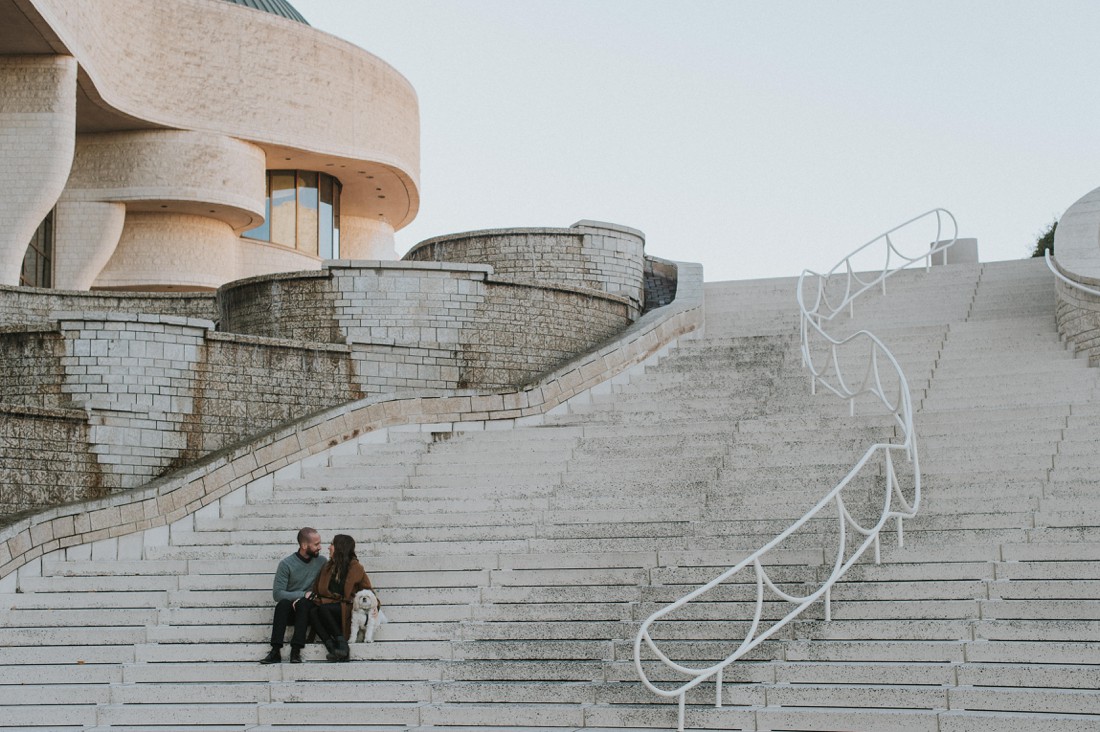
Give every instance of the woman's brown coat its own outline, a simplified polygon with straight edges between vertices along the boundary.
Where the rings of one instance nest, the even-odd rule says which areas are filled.
[[[322,568],[312,588],[317,604],[341,603],[342,632],[344,637],[348,638],[350,627],[350,617],[355,594],[362,589],[372,589],[370,581],[361,564],[356,560],[352,560],[349,566],[347,576],[344,582],[343,595],[338,597],[329,592],[329,585],[334,567],[333,562],[329,561]]]

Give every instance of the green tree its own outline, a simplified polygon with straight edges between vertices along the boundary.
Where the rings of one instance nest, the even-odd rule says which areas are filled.
[[[1045,252],[1049,250],[1052,255],[1054,254],[1054,245],[1055,233],[1058,221],[1054,220],[1038,238],[1031,254],[1032,257],[1043,257]]]

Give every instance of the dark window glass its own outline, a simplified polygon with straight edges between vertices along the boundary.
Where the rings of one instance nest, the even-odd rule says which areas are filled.
[[[328,175],[311,171],[268,170],[265,203],[265,220],[263,224],[243,233],[244,237],[281,244],[326,259],[339,258],[340,195],[342,187],[338,179]]]

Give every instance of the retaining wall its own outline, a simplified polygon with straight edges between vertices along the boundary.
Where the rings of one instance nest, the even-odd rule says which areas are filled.
[[[32,574],[38,570],[37,560],[45,554],[75,545],[105,540],[159,527],[167,527],[246,485],[259,485],[272,480],[278,471],[298,469],[307,460],[324,460],[329,452],[370,432],[393,428],[444,431],[541,423],[543,416],[573,399],[583,399],[589,391],[666,350],[680,338],[703,327],[702,267],[680,264],[677,300],[667,307],[650,312],[605,345],[569,362],[540,380],[518,389],[492,393],[457,391],[405,398],[371,397],[321,412],[206,458],[189,467],[134,490],[94,500],[47,509],[0,528],[0,591],[15,590],[23,566]]]
[[[45,325],[52,327],[55,321],[51,313],[62,311],[78,311],[158,314],[214,320],[217,311],[214,293],[158,293],[114,291],[71,291],[0,286],[0,327]]]
[[[57,456],[31,436],[14,438],[19,459],[0,464],[0,477],[21,487],[4,501],[4,514],[43,506],[62,494],[70,499],[135,488],[210,453],[320,410],[367,397],[413,390],[424,393],[471,388],[512,388],[530,381],[621,332],[630,323],[628,303],[623,298],[599,292],[494,280],[490,266],[343,261],[330,263],[323,271],[252,278],[221,289],[217,295],[222,328],[244,333],[215,332],[212,320],[156,314],[84,310],[50,311],[51,326],[35,325],[0,332],[0,405],[75,410],[85,418],[86,430],[70,435],[70,450],[83,461],[80,469],[49,470]],[[203,310],[214,302],[210,297],[77,296],[33,290],[28,297],[39,307],[29,319],[40,319],[50,306],[99,304]]]
[[[351,345],[364,392],[370,394],[376,385],[388,388],[474,388],[514,386],[528,381],[612,337],[631,322],[633,309],[627,299],[597,291],[497,279],[492,267],[483,265],[340,260],[328,263],[321,272],[253,278],[223,287],[219,292],[221,330],[273,338],[310,339]]]
[[[1076,351],[1086,353],[1091,366],[1100,365],[1100,297],[1084,292],[1061,281],[1056,281],[1056,317],[1058,329],[1062,338],[1070,343]],[[1094,290],[1100,291],[1100,281],[1076,275],[1073,279]]]

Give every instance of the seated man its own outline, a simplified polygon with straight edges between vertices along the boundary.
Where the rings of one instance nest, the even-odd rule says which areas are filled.
[[[290,663],[301,663],[300,653],[305,644],[311,612],[314,606],[311,588],[327,559],[320,557],[321,537],[314,528],[304,527],[297,533],[298,551],[280,561],[275,575],[272,594],[276,602],[271,639],[271,651],[259,663],[266,664],[281,662],[281,651],[287,626],[293,621],[294,631],[291,642]]]

